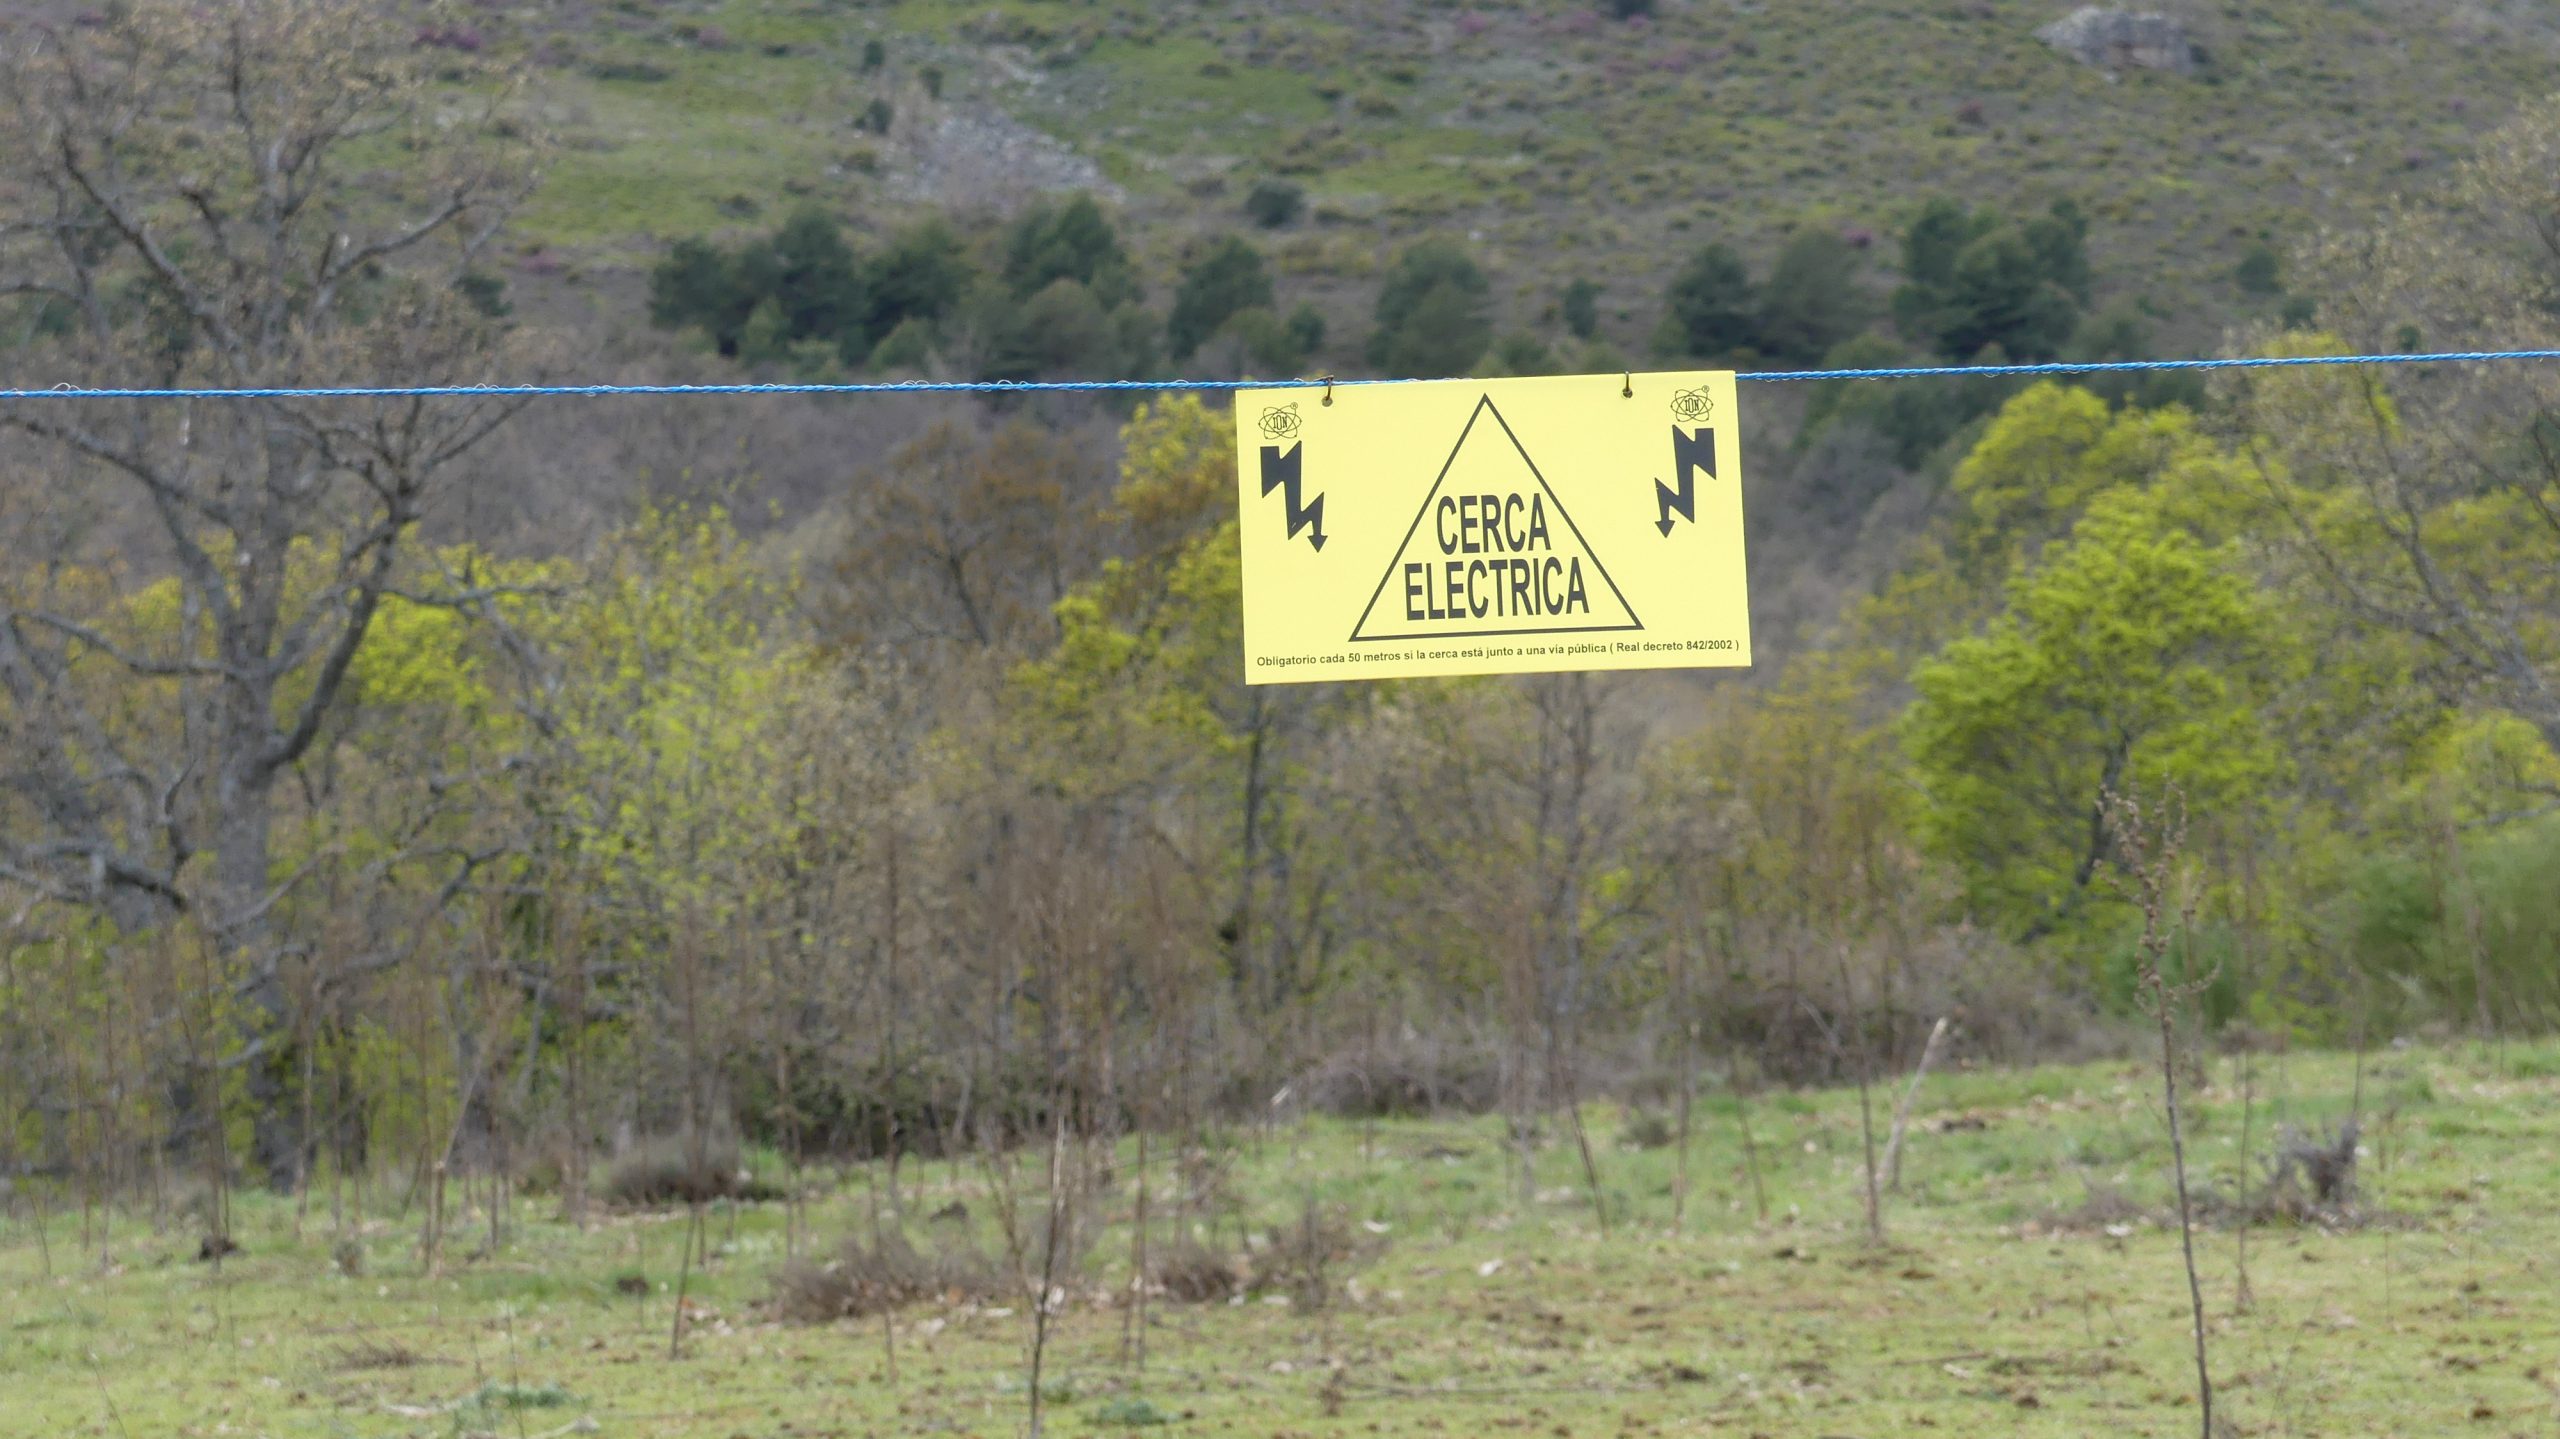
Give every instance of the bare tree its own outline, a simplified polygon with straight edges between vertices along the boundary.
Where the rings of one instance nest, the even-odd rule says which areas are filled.
[[[408,21],[359,0],[138,0],[80,28],[0,20],[0,293],[34,305],[46,342],[10,353],[14,383],[250,388],[487,379],[507,333],[455,285],[530,184],[524,146],[506,137],[497,87],[431,90]],[[514,412],[500,400],[341,402],[270,399],[147,405],[78,399],[0,408],[0,427],[38,442],[77,484],[113,488],[152,542],[140,566],[175,581],[178,614],[149,631],[54,604],[58,593],[0,592],[0,744],[21,815],[0,853],[0,874],[57,899],[102,906],[129,927],[185,911],[219,941],[252,955],[246,993],[274,1035],[286,1001],[266,928],[292,877],[274,872],[277,790],[340,709],[350,666],[384,600],[416,581],[410,538],[455,462]],[[291,1171],[287,1127],[262,1115],[259,1158],[279,1179]],[[408,162],[391,175],[356,169],[351,148],[399,146]]]
[[[2104,812],[2118,862],[2126,876],[2120,883],[2142,918],[2138,960],[2138,982],[2145,1005],[2151,1009],[2159,1027],[2161,1072],[2186,1275],[2190,1296],[2202,1439],[2214,1439],[2212,1392],[2200,1278],[2195,1257],[2194,1232],[2179,1095],[2177,1030],[2180,1008],[2210,986],[2217,974],[2170,976],[2167,957],[2192,930],[2198,894],[2178,873],[2187,838],[2184,796],[2173,786],[2162,803],[2149,811],[2134,797],[2111,790],[2104,800]]]
[[[2357,623],[2398,632],[2418,642],[2418,676],[2457,698],[2512,712],[2560,748],[2560,580],[2560,376],[2546,365],[2476,364],[2345,368],[2252,378],[2231,386],[2266,500],[2303,580]],[[2479,148],[2440,193],[2393,207],[2372,229],[2322,238],[2302,265],[2322,301],[2321,322],[2349,348],[2362,351],[2546,348],[2560,342],[2560,200],[2551,178],[2560,164],[2560,100],[2529,107]]]

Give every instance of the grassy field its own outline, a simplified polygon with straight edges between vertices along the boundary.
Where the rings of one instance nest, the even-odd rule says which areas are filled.
[[[1934,1076],[1920,1095],[1903,1194],[1887,1199],[1888,1245],[1864,1240],[1855,1091],[1764,1095],[1749,1106],[1771,1217],[1756,1222],[1731,1099],[1703,1106],[1687,1223],[1671,1223],[1672,1150],[1623,1144],[1625,1115],[1590,1113],[1610,1224],[1600,1232],[1573,1145],[1553,1136],[1524,1211],[1494,1121],[1287,1123],[1232,1135],[1233,1186],[1250,1211],[1193,1226],[1210,1242],[1298,1223],[1310,1199],[1343,1222],[1364,1252],[1330,1275],[1322,1308],[1273,1296],[1149,1309],[1142,1370],[1126,1348],[1130,1315],[1102,1298],[1124,1280],[1134,1169],[1126,1163],[1097,1202],[1119,1221],[1072,1283],[1048,1362],[1051,1432],[1249,1435],[2171,1435],[2195,1432],[2185,1290],[2174,1226],[2162,1227],[2167,1144],[2150,1080],[2130,1064]],[[238,1254],[215,1272],[196,1260],[197,1230],[119,1218],[103,1236],[57,1214],[42,1242],[22,1214],[0,1233],[0,1433],[12,1435],[1008,1435],[1022,1429],[1028,1310],[1019,1300],[920,1304],[896,1315],[894,1380],[878,1320],[791,1326],[765,1307],[784,1249],[784,1209],[770,1202],[708,1213],[712,1260],[693,1280],[684,1358],[667,1357],[683,1213],[615,1214],[581,1233],[529,1198],[495,1254],[464,1232],[442,1277],[420,1274],[414,1211],[368,1222],[360,1277],[335,1271],[323,1201],[297,1241],[289,1203],[243,1201]],[[2207,1231],[2200,1252],[2220,1403],[2240,1435],[2549,1435],[2560,1422],[2560,1044],[2385,1051],[2362,1066],[2364,1224],[2257,1226],[2247,1236],[2252,1307],[2235,1306],[2237,1232]],[[2342,1119],[2359,1082],[2350,1056],[2256,1058],[2253,1137]],[[2241,1181],[2239,1061],[2221,1059],[2193,1116],[2199,1177],[2230,1193]],[[984,1242],[994,1204],[982,1165],[909,1165],[908,1213],[965,1204]],[[878,1176],[859,1171],[831,1180],[808,1214],[821,1241],[867,1228]]]
[[[1890,232],[1929,194],[2032,207],[2069,194],[2090,208],[2100,278],[2111,293],[2150,297],[2170,334],[2209,341],[2254,303],[2231,284],[2231,266],[2261,236],[2283,246],[2315,224],[2350,224],[2389,194],[2422,187],[2519,101],[2548,90],[2560,27],[2547,6],[2474,0],[2285,0],[2179,7],[2210,57],[2197,75],[2102,71],[2060,56],[2034,33],[2070,8],[2056,0],[1661,0],[1656,19],[1631,26],[1548,0],[1381,6],[1369,0],[1281,0],[1249,7],[1065,0],[619,0],[612,4],[488,10],[491,41],[537,58],[532,94],[562,146],[524,228],[525,241],[614,269],[644,260],[673,236],[766,221],[799,196],[880,224],[922,202],[1011,204],[1058,179],[993,144],[1007,125],[1046,135],[1121,195],[1160,269],[1199,231],[1240,228],[1243,193],[1260,177],[1287,176],[1308,188],[1311,220],[1270,242],[1295,286],[1350,311],[1385,249],[1428,233],[1466,236],[1504,283],[1505,322],[1553,329],[1555,290],[1575,276],[1600,282],[1613,339],[1640,344],[1665,277],[1703,241],[1723,238],[1764,257],[1790,227],[1807,223]],[[960,142],[934,140],[955,117],[982,127]],[[875,99],[897,118],[883,135],[864,122]]]

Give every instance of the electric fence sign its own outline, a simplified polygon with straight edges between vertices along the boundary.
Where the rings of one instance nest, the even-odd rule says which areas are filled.
[[[1248,684],[1489,673],[1748,666],[1750,655],[1734,375],[1726,371],[1418,383],[1237,393],[1245,665]]]

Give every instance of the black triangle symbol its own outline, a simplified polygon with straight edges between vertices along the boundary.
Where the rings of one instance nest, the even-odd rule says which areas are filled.
[[[1378,586],[1349,638],[1353,642],[1496,637],[1500,636],[1635,631],[1644,627],[1594,550],[1489,397],[1483,395],[1390,560]],[[1412,611],[1392,608],[1380,620],[1382,632],[1370,633],[1370,621],[1396,577],[1416,534],[1420,532],[1480,420],[1489,414],[1520,461],[1597,574],[1625,620],[1594,612],[1582,622],[1533,621],[1527,616],[1482,616],[1494,626],[1452,630],[1414,629]]]

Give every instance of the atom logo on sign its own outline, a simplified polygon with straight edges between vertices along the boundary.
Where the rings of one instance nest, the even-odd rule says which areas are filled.
[[[1685,423],[1697,423],[1713,417],[1714,400],[1705,387],[1675,392],[1671,401],[1671,408],[1675,418]]]
[[[1259,419],[1259,429],[1264,439],[1275,441],[1293,438],[1300,434],[1301,420],[1295,403],[1284,407],[1265,408]]]

